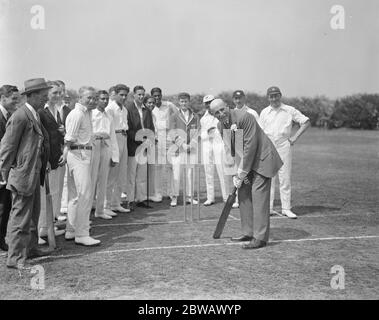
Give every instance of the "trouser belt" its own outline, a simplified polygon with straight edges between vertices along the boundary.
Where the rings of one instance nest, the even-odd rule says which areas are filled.
[[[92,150],[92,146],[86,146],[72,145],[74,146],[70,146],[70,150]]]

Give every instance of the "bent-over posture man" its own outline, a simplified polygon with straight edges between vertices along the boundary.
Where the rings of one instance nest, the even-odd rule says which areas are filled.
[[[210,106],[210,113],[219,119],[222,123],[224,128],[232,128],[232,138],[235,129],[241,129],[243,136],[241,143],[238,141],[231,141],[235,146],[236,161],[238,166],[237,173],[233,180],[235,185],[238,189],[239,204],[241,219],[241,223],[243,235],[237,238],[232,238],[233,241],[252,241],[242,247],[245,249],[254,249],[262,247],[266,245],[269,239],[269,232],[270,218],[269,211],[271,179],[283,164],[273,144],[265,134],[258,124],[254,116],[244,110],[230,110],[221,99],[215,99]]]

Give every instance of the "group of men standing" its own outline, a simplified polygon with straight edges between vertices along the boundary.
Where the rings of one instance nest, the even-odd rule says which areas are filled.
[[[240,207],[243,236],[231,240],[240,241],[251,241],[244,248],[255,248],[265,246],[268,240],[270,211],[274,214],[273,204],[275,184],[270,181],[279,173],[282,214],[292,218],[297,216],[291,211],[290,198],[291,147],[309,125],[309,119],[294,108],[281,103],[281,91],[276,87],[269,88],[266,94],[271,104],[259,115],[246,105],[246,97],[241,89],[233,93],[234,110],[230,110],[222,100],[210,95],[204,97],[204,112],[201,118],[190,108],[190,94],[183,92],[178,95],[178,107],[169,101],[162,101],[162,90],[154,87],[147,96],[143,86],[134,86],[133,91],[133,101],[126,101],[130,90],[125,84],[118,84],[107,91],[85,86],[80,88],[78,100],[72,110],[62,100],[65,88],[63,81],[48,81],[40,78],[25,81],[25,90],[21,93],[26,99],[25,103],[15,110],[18,99],[18,88],[7,85],[0,88],[0,248],[8,253],[7,267],[24,269],[26,259],[52,253],[37,246],[47,237],[45,188],[45,173],[49,176],[54,215],[57,219],[67,206],[67,218],[65,230],[55,229],[56,234],[65,233],[65,240],[74,240],[77,245],[92,246],[99,245],[101,241],[90,236],[90,210],[95,207],[95,218],[111,219],[119,213],[126,213],[134,210],[134,206],[147,207],[146,199],[161,203],[164,196],[169,196],[173,207],[177,205],[182,171],[187,176],[186,201],[196,203],[191,194],[192,175],[186,164],[204,163],[207,197],[204,206],[215,204],[214,171],[216,167],[224,202],[231,190],[227,187],[232,184],[238,188],[238,199],[234,206]],[[235,147],[235,130],[243,131],[243,148]],[[292,121],[299,122],[300,128],[295,135],[291,136]],[[224,129],[232,130],[231,140],[223,136]],[[125,206],[122,202],[123,193],[128,198]],[[167,181],[166,187],[162,183],[162,176]]]

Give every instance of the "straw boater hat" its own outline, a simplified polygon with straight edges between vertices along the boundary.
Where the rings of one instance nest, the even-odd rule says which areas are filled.
[[[24,95],[32,92],[41,90],[46,89],[48,89],[53,88],[47,84],[44,78],[37,78],[35,79],[30,79],[25,81],[24,83],[25,89],[21,94]]]

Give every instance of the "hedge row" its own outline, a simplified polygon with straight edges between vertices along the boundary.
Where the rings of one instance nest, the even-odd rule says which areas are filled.
[[[328,98],[324,96],[287,98],[283,96],[283,102],[296,108],[310,118],[311,126],[329,128],[329,129],[342,127],[368,129],[379,129],[379,94],[358,94],[334,100]],[[246,94],[248,106],[256,110],[258,113],[269,104],[266,96],[248,92]],[[194,112],[201,114],[203,110],[202,105],[202,99],[205,94],[195,94],[191,96],[191,106]],[[230,106],[232,106],[232,91],[219,93],[218,97],[222,98]],[[78,96],[75,90],[68,90],[68,94],[72,97],[72,105],[76,101]],[[178,104],[177,95],[165,96],[166,99]],[[131,93],[128,99],[132,99]]]

